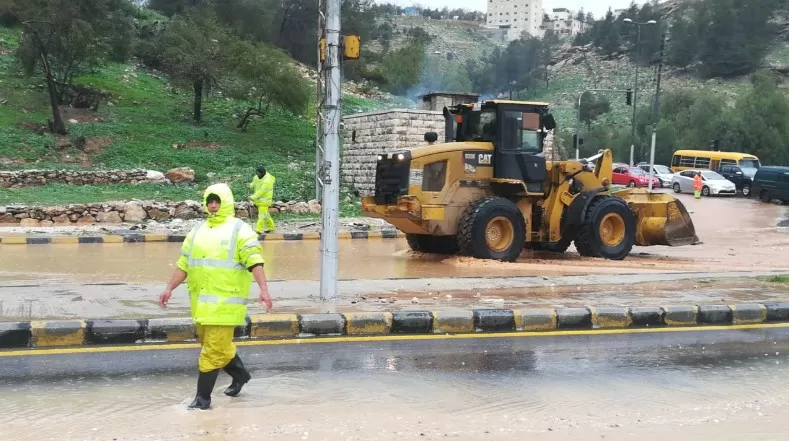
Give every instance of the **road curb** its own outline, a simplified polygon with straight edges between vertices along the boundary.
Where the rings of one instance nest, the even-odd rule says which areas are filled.
[[[186,235],[152,234],[118,234],[112,235],[82,236],[78,237],[64,236],[0,236],[0,245],[38,245],[69,244],[73,245],[94,244],[145,243],[155,242],[164,243],[182,243]],[[394,239],[405,237],[405,234],[397,230],[383,230],[381,231],[366,231],[338,232],[338,239],[345,240]],[[321,240],[321,232],[309,232],[307,233],[280,233],[259,235],[259,241],[264,242]]]
[[[450,334],[456,335],[503,332],[517,332],[537,334],[548,331],[572,333],[577,330],[595,330],[722,326],[789,323],[789,302],[773,302],[764,304],[754,303],[707,305],[678,305],[664,306],[516,309],[459,309],[434,312],[425,311],[369,312],[307,314],[262,314],[247,317],[246,325],[237,327],[235,333],[236,340],[314,339],[329,336],[363,337],[406,334],[423,335]],[[0,349],[30,349],[77,346],[108,346],[121,344],[182,343],[196,341],[195,327],[190,318],[152,318],[146,319],[0,322]]]

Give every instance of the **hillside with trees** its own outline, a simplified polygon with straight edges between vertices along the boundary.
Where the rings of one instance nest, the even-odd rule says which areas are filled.
[[[242,196],[252,167],[265,162],[278,179],[278,199],[305,200],[314,197],[314,116],[317,2],[257,0],[0,0],[0,164],[4,168],[144,168],[162,170],[185,165],[196,170],[198,188],[215,179],[227,180]],[[712,139],[719,139],[724,149],[757,153],[765,163],[789,163],[789,151],[783,141],[789,131],[789,109],[784,84],[789,71],[787,0],[766,0],[755,5],[743,0],[678,0],[634,6],[616,18],[612,12],[599,19],[578,11],[587,31],[570,41],[548,33],[541,39],[525,36],[508,44],[494,38],[480,13],[461,10],[416,9],[416,17],[399,7],[365,0],[343,0],[343,33],[362,36],[362,59],[343,63],[346,89],[342,110],[347,113],[408,104],[417,94],[435,90],[481,93],[483,97],[508,97],[551,101],[559,122],[561,143],[567,152],[580,110],[584,155],[611,146],[620,161],[628,156],[632,111],[621,93],[586,94],[579,110],[576,105],[581,91],[592,88],[624,89],[632,86],[635,66],[641,70],[636,113],[637,160],[645,159],[655,116],[652,107],[663,35],[663,90],[658,127],[658,160],[664,163],[677,148],[706,148]],[[195,187],[143,185],[131,186],[7,189],[0,202],[36,202],[57,193],[65,202],[131,198],[168,199],[195,198]],[[657,26],[643,26],[637,51],[635,27],[624,22],[628,16],[639,22],[657,20]]]

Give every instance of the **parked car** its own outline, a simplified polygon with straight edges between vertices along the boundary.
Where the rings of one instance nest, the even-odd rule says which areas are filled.
[[[668,166],[655,164],[653,167],[653,176],[658,178],[660,183],[660,187],[665,188],[670,188],[672,184],[672,180],[674,174]],[[649,175],[650,163],[639,163],[637,166]]]
[[[769,202],[775,199],[781,200],[784,203],[789,202],[789,167],[767,166],[763,166],[758,169],[753,180],[752,190],[751,194],[764,202]]]
[[[736,165],[723,165],[719,167],[718,172],[724,177],[731,182],[734,183],[737,190],[742,192],[744,197],[750,197],[754,177],[757,171],[757,168],[743,167]]]
[[[630,187],[647,187],[649,182],[649,178],[648,174],[638,167],[630,167],[624,164],[615,164],[613,169],[612,178],[613,184],[620,185],[624,185]],[[653,187],[660,187],[660,182],[657,177],[653,177]]]
[[[674,175],[672,183],[672,187],[675,193],[681,193],[685,192],[692,193],[694,190],[694,177],[696,173],[701,173],[703,183],[702,196],[719,195],[736,195],[736,188],[735,184],[729,181],[717,172],[706,170],[684,170]]]

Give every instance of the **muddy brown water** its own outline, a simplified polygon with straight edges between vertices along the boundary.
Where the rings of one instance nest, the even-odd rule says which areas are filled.
[[[623,261],[582,258],[572,248],[564,255],[527,252],[516,262],[504,263],[454,256],[424,255],[411,252],[404,240],[341,240],[339,278],[344,279],[363,279],[527,276],[674,272],[679,271],[748,271],[789,268],[786,252],[789,241],[789,230],[775,227],[785,215],[785,207],[739,198],[706,198],[698,200],[680,194],[691,215],[703,244],[676,248],[664,247],[635,247],[632,255]],[[157,243],[140,244],[0,246],[0,281],[26,281],[75,282],[112,281],[146,283],[162,282],[170,276],[179,253],[179,244]],[[264,242],[267,277],[272,280],[318,280],[320,276],[320,241],[272,242]]]

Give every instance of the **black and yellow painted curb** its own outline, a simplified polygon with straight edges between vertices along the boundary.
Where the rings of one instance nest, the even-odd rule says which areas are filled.
[[[79,237],[65,236],[0,236],[0,245],[36,245],[59,244],[108,244],[131,243],[166,242],[180,243],[185,239],[185,235],[153,234],[117,234],[111,235],[83,236]],[[339,232],[338,237],[342,240],[379,239],[394,239],[406,236],[397,230],[383,230],[381,231],[363,231]],[[259,239],[264,242],[273,241],[287,241],[320,240],[322,234],[318,232],[310,232],[306,233],[276,233],[259,235]]]
[[[761,304],[707,305],[687,305],[644,307],[594,307],[551,309],[485,309],[463,310],[334,313],[316,314],[268,314],[247,316],[246,325],[237,327],[235,334],[236,340],[310,339],[341,336],[356,337],[411,335],[467,335],[483,333],[530,333],[590,330],[755,325],[773,323],[789,323],[789,301]],[[154,318],[150,319],[76,320],[62,321],[0,322],[0,348],[21,350],[60,347],[192,342],[196,341],[194,325],[190,318]]]

